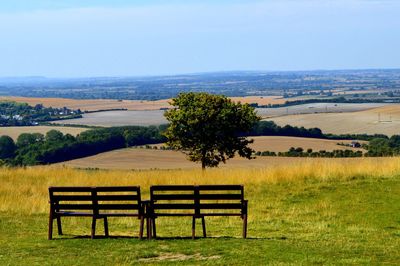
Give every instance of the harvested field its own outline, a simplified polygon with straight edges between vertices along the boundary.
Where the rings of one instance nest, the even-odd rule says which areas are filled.
[[[387,106],[391,104],[379,103],[363,103],[359,104],[353,103],[314,103],[310,104],[304,104],[285,107],[275,108],[258,108],[257,110],[258,114],[264,118],[276,117],[290,115],[306,114],[323,113],[335,113],[354,112],[368,110],[380,107]]]
[[[47,126],[27,126],[25,127],[0,127],[0,136],[3,135],[7,135],[16,140],[20,134],[25,133],[40,133],[45,134],[49,131],[53,129],[58,130],[64,133],[65,134],[70,134],[75,136],[82,132],[89,129],[85,128],[71,127]]]
[[[363,111],[348,113],[337,113],[315,114],[291,115],[267,119],[273,121],[282,126],[289,124],[293,126],[303,126],[307,128],[318,127],[325,133],[342,134],[350,133],[355,134],[384,134],[389,135],[400,134],[400,105],[396,104],[397,105],[390,105]]]
[[[93,111],[102,110],[117,109],[140,110],[158,110],[161,108],[165,108],[169,106],[168,99],[155,101],[135,100],[124,100],[102,99],[92,99],[88,100],[84,99],[76,99],[54,98],[41,98],[19,97],[0,97],[0,101],[3,100],[7,100],[19,102],[24,102],[30,105],[42,104],[46,107],[67,107],[71,109],[80,109],[83,111]]]
[[[106,126],[104,127],[119,126],[133,125],[144,126],[166,124],[167,122],[163,115],[165,111],[161,110],[154,110],[150,111],[111,111],[99,112],[83,114],[83,118],[63,120],[53,121],[53,123],[64,125],[72,124],[94,126]]]
[[[0,101],[5,100],[28,103],[30,105],[42,104],[46,107],[67,107],[71,109],[80,109],[83,111],[92,111],[116,109],[139,110],[158,110],[161,108],[166,108],[170,107],[169,103],[170,99],[166,99],[153,101],[139,100],[125,100],[103,99],[77,99],[55,98],[40,98],[22,97],[4,96],[0,96]],[[272,104],[280,104],[285,102],[287,100],[279,96],[249,96],[247,97],[232,97],[231,99],[245,103]]]
[[[63,125],[74,124],[96,126],[114,126],[135,125],[139,125],[143,126],[165,124],[167,122],[163,115],[164,111],[162,110],[150,110],[146,111],[108,111],[83,114],[83,118],[54,121],[54,123]],[[317,103],[315,104],[309,104],[292,106],[285,108],[258,108],[256,109],[259,115],[265,118],[282,116],[294,114],[320,113],[329,112],[352,112],[384,106],[386,104],[343,104],[321,103]]]
[[[271,136],[262,136],[258,137],[251,137],[254,141],[254,143],[250,145],[254,150],[259,151],[268,151],[283,152],[287,151],[292,147],[300,147],[305,150],[309,148],[313,149],[315,151],[324,150],[328,151],[349,149],[355,151],[362,149],[348,147],[346,146],[337,145],[338,143],[351,144],[352,140],[333,140],[321,139],[309,138],[293,137]]]
[[[347,149],[355,151],[360,150],[364,150],[360,148],[354,148],[346,146],[338,145],[338,143],[351,144],[352,140],[334,140],[311,138],[292,137],[280,136],[258,136],[249,138],[254,139],[254,143],[249,146],[256,151],[265,151],[284,152],[288,151],[292,147],[300,147],[305,150],[309,148],[313,149],[313,151],[318,151],[323,150],[327,151],[340,150],[345,150]],[[158,148],[165,145],[163,144],[151,145],[151,147],[155,146]],[[368,143],[365,141],[358,141],[361,143]]]
[[[183,169],[200,168],[202,165],[188,161],[183,153],[176,151],[131,148],[116,150],[99,154],[94,156],[69,161],[57,164],[73,167],[81,168],[122,169],[126,170],[133,169]],[[238,157],[228,160],[226,164],[221,164],[220,167],[225,168],[260,168],[280,166],[287,166],[295,164],[300,164],[312,160],[330,160],[333,162],[343,162],[361,159],[359,158],[341,158],[319,159],[289,157],[257,157],[254,159],[250,160]]]

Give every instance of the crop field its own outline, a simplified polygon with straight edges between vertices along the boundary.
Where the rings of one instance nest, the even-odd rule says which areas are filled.
[[[42,104],[46,107],[56,107],[58,108],[67,107],[71,109],[81,109],[81,111],[92,111],[112,109],[122,109],[122,108],[130,110],[158,110],[161,108],[165,108],[169,106],[168,101],[170,100],[147,101],[143,100],[124,100],[102,99],[89,99],[91,100],[83,99],[84,100],[77,99],[55,98],[43,98],[21,97],[6,97],[2,96],[0,100],[7,100],[19,102],[24,102],[30,105]]]
[[[163,117],[164,111],[162,110],[153,110],[151,111],[110,111],[90,113],[82,114],[83,118],[63,120],[53,121],[52,123],[63,125],[74,124],[78,125],[97,126],[103,126],[107,127],[133,125],[144,126],[166,124],[167,120]]]
[[[280,165],[268,168],[237,169],[181,170],[118,171],[80,170],[57,166],[46,166],[27,168],[2,168],[0,174],[0,265],[90,265],[94,264],[109,265],[155,265],[263,265],[267,264],[284,265],[324,264],[328,265],[347,264],[381,264],[396,265],[400,259],[400,232],[399,228],[400,212],[400,158],[363,158],[357,161],[347,160],[345,167],[341,162],[333,160],[309,160],[300,164]],[[149,186],[157,184],[243,184],[245,188],[245,198],[249,200],[248,239],[240,238],[242,222],[238,217],[225,218],[213,217],[206,218],[208,238],[190,239],[190,218],[157,218],[158,240],[139,240],[137,236],[139,224],[136,218],[115,218],[109,220],[111,238],[90,240],[90,218],[63,218],[64,236],[54,236],[58,240],[47,241],[48,203],[48,186],[103,186],[140,185],[142,189],[142,198],[147,199],[149,195]],[[103,235],[103,229],[99,226],[98,235]]]
[[[0,136],[3,135],[7,135],[16,140],[20,134],[25,133],[40,133],[45,134],[49,131],[53,129],[63,132],[65,134],[70,134],[75,136],[84,131],[89,130],[86,128],[72,127],[50,126],[25,126],[23,127],[0,127]]]
[[[138,148],[127,148],[103,153],[96,155],[60,163],[62,165],[81,168],[118,169],[181,169],[200,168],[199,164],[188,161],[183,153],[177,151],[161,150]],[[335,140],[311,139],[303,138],[281,137],[255,137],[255,143],[251,146],[257,151],[287,151],[291,147],[303,147],[303,149],[311,148],[315,151],[323,150],[330,151],[336,149],[347,149],[358,150],[347,147],[337,145]],[[223,168],[257,168],[270,167],[280,165],[289,165],[302,163],[311,160],[307,158],[265,157],[261,156],[251,160],[237,157],[227,161],[227,163],[220,166]],[[331,160],[344,162],[351,159],[332,159]],[[357,160],[356,157],[350,160]],[[330,159],[320,159],[324,161]],[[161,146],[162,144],[153,146]],[[343,141],[347,143],[350,141]]]
[[[67,124],[76,124],[94,126],[113,126],[136,125],[141,125],[143,126],[165,124],[167,122],[163,115],[165,111],[161,110],[146,110],[148,111],[139,110],[135,111],[108,111],[83,114],[83,118],[54,121],[53,123],[69,125]],[[258,108],[256,109],[259,115],[264,118],[270,118],[295,114],[302,114],[323,113],[327,112],[332,113],[353,112],[363,110],[368,110],[372,108],[381,107],[387,105],[382,103],[350,104],[318,103],[314,104],[308,104],[292,106],[285,108]]]
[[[254,143],[250,144],[251,148],[256,151],[266,151],[283,152],[287,151],[292,147],[300,147],[305,150],[309,148],[313,149],[313,151],[318,151],[323,150],[327,151],[340,150],[345,150],[347,149],[355,151],[363,149],[358,148],[354,148],[347,146],[338,145],[338,143],[343,144],[351,144],[352,140],[335,140],[312,138],[293,137],[281,136],[257,136],[253,137],[248,137],[254,140]],[[155,145],[149,145],[153,147],[155,146],[158,148],[165,145],[163,144],[157,144]],[[368,143],[365,141],[357,141],[363,143]]]
[[[396,104],[357,112],[347,113],[308,114],[302,115],[292,115],[279,117],[268,119],[273,121],[282,126],[289,124],[293,126],[303,126],[307,128],[316,127],[320,128],[325,133],[343,134],[347,133],[364,134],[374,134],[379,133],[389,135],[400,134],[400,105]]]
[[[386,106],[391,104],[379,103],[318,103],[313,103],[311,104],[303,104],[290,106],[286,107],[272,108],[258,108],[257,111],[260,116],[264,118],[277,117],[291,115],[307,114],[322,113],[342,113],[363,111]]]
[[[45,98],[23,97],[4,96],[0,96],[0,101],[6,100],[27,103],[33,106],[37,104],[42,104],[46,107],[56,107],[58,108],[67,107],[71,109],[80,109],[83,111],[92,111],[112,109],[122,109],[143,111],[144,110],[158,110],[161,108],[168,108],[170,99],[152,101],[140,100],[124,100],[102,99],[78,99],[56,98]],[[231,97],[235,101],[239,101],[243,103],[257,103],[261,105],[270,104],[280,104],[287,101],[280,96],[248,96],[246,97]]]

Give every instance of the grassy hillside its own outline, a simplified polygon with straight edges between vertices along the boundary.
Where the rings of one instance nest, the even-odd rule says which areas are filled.
[[[386,158],[383,162],[365,158],[358,162],[350,161],[344,168],[342,163],[335,161],[309,160],[300,164],[271,167],[267,169],[212,169],[203,173],[199,170],[143,171],[88,171],[57,167],[38,167],[21,169],[0,169],[0,265],[14,264],[21,265],[42,264],[77,265],[98,264],[127,265],[141,263],[173,265],[178,264],[230,265],[287,264],[374,264],[379,263],[396,264],[400,259],[400,164],[400,158]],[[47,187],[51,185],[140,185],[144,190],[144,198],[148,197],[148,186],[155,184],[225,184],[244,183],[246,196],[249,200],[249,239],[240,239],[241,221],[237,218],[206,218],[209,238],[193,240],[184,238],[190,236],[190,219],[158,218],[158,233],[163,239],[150,241],[137,239],[138,223],[136,219],[122,218],[110,219],[110,235],[123,237],[91,240],[87,237],[90,231],[90,219],[69,218],[64,220],[65,235],[60,240],[46,241],[48,202]]]

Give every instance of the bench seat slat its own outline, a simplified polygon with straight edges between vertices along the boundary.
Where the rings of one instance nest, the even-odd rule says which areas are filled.
[[[54,195],[53,198],[54,201],[92,201],[92,196],[90,195]]]
[[[92,210],[93,208],[93,204],[59,204],[54,206],[56,207],[54,208],[61,210]]]
[[[200,194],[199,197],[200,200],[241,200],[243,197],[243,195],[241,194]]]
[[[153,194],[152,197],[153,200],[193,200],[195,199],[195,195],[193,194]]]
[[[199,206],[200,209],[240,209],[242,208],[242,204],[232,203],[206,203],[208,204],[201,203]]]
[[[60,216],[93,216],[93,213],[91,212],[81,212],[65,211],[57,211],[54,213]]]
[[[163,204],[164,203],[160,204],[153,204],[154,209],[173,209],[171,210],[178,209],[194,209],[195,207],[195,205],[194,204],[176,203],[166,204],[168,203]]]
[[[202,185],[198,186],[198,188],[200,191],[203,190],[213,190],[242,190],[243,188],[243,186],[239,185]]]
[[[131,209],[134,210],[138,210],[140,206],[137,204],[98,204],[97,207],[100,210],[127,210]]]

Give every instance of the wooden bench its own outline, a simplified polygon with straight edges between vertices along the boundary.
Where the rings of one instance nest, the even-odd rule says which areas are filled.
[[[48,240],[52,239],[53,227],[53,221],[57,220],[58,235],[62,235],[61,217],[92,217],[91,239],[95,238],[96,222],[99,218],[104,220],[104,226],[105,236],[109,236],[107,217],[138,217],[140,221],[139,239],[143,237],[143,227],[145,215],[140,193],[140,187],[132,186],[127,186],[123,187],[49,187],[50,205],[49,225],[48,234]]]
[[[164,185],[160,186],[152,186],[150,189],[150,201],[146,204],[147,222],[148,238],[156,237],[156,218],[163,216],[192,216],[192,238],[195,238],[195,220],[200,218],[202,222],[203,236],[206,237],[206,233],[205,216],[239,216],[243,221],[243,238],[247,237],[247,217],[248,201],[244,199],[244,187],[240,185],[202,185],[198,186],[178,185]]]

